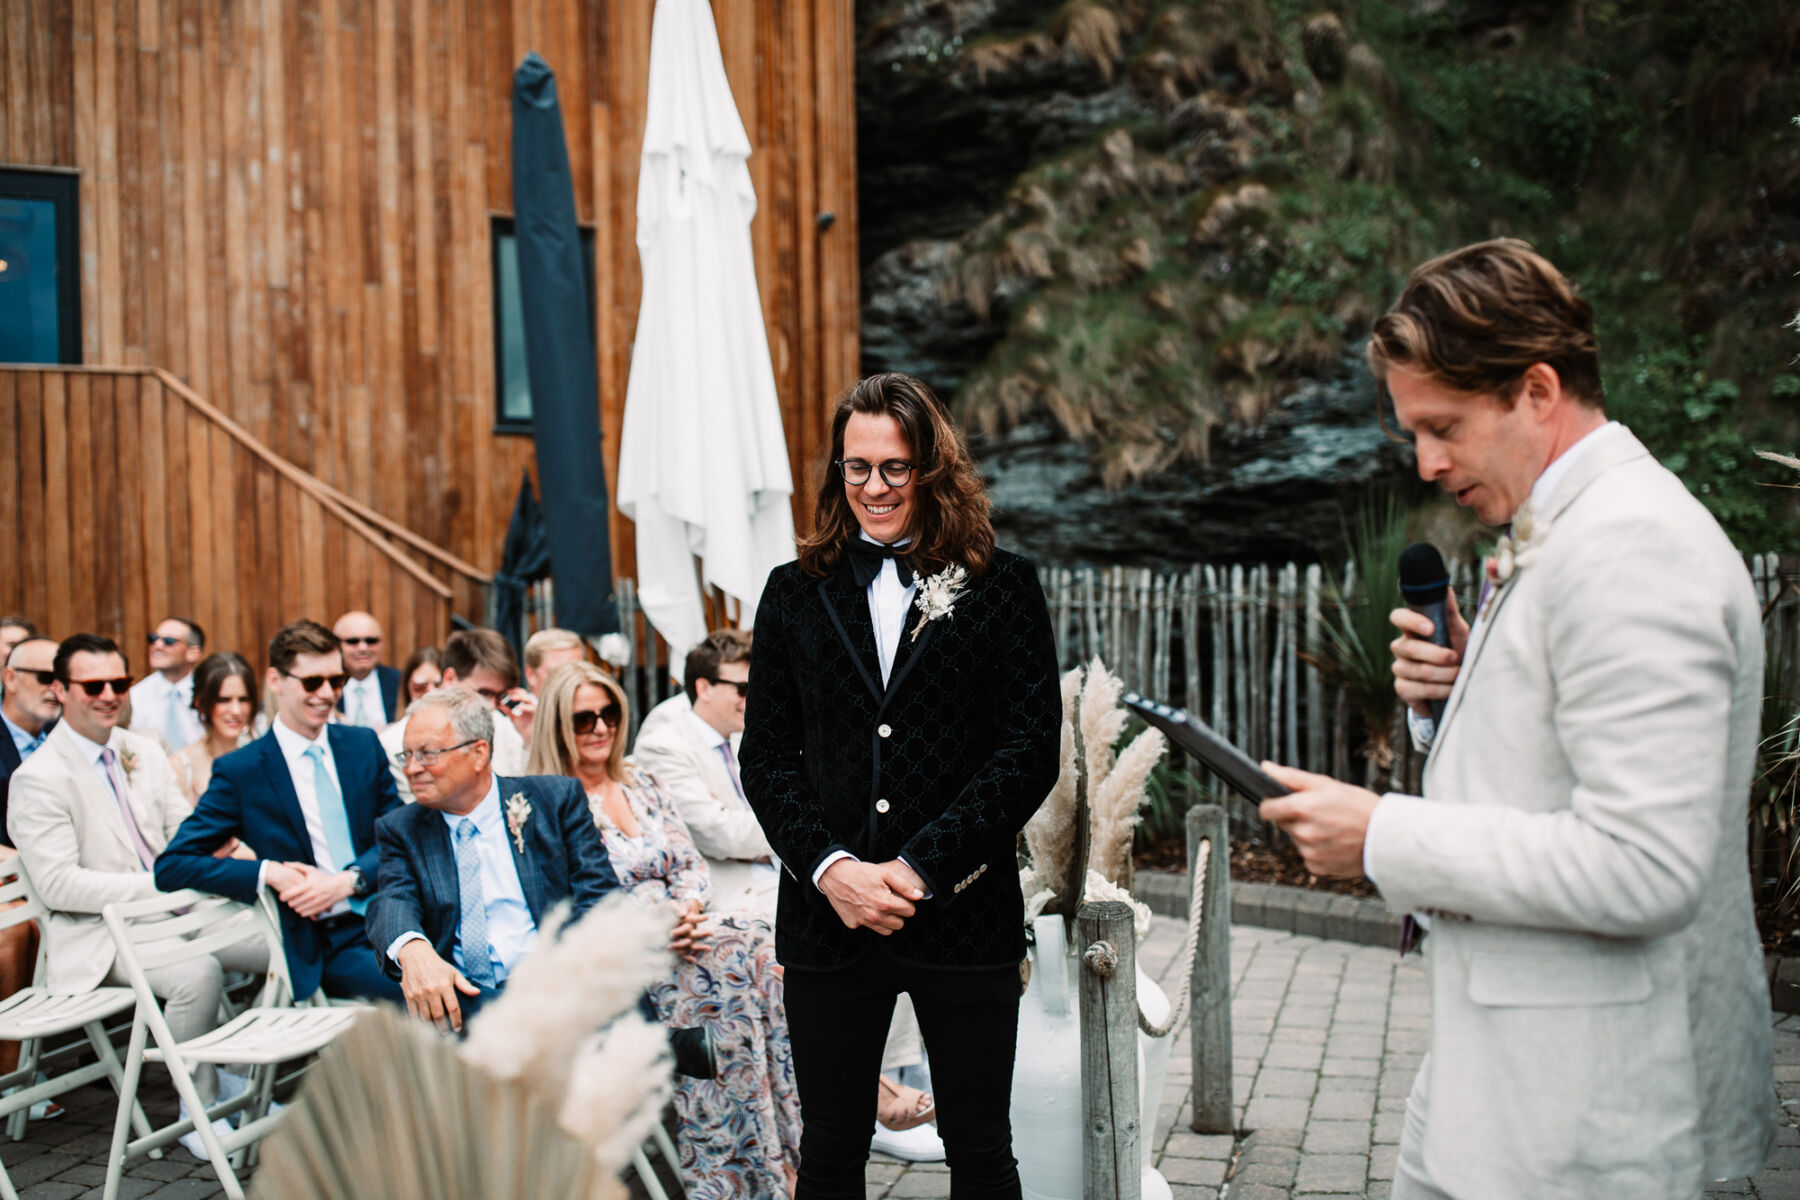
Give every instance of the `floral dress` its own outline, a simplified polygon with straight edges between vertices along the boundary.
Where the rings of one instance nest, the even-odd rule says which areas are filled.
[[[662,1021],[672,1028],[706,1025],[712,1029],[720,1075],[715,1081],[677,1077],[675,1100],[680,1123],[680,1172],[688,1200],[761,1200],[788,1195],[783,1164],[798,1165],[801,1122],[784,1006],[782,976],[775,960],[773,931],[767,920],[742,913],[711,914],[700,932],[708,944],[693,964],[677,959],[670,979],[650,990]],[[654,903],[681,903],[709,898],[711,878],[676,809],[650,774],[631,768],[623,788],[641,832],[629,838],[607,817],[597,794],[588,800],[621,887]]]

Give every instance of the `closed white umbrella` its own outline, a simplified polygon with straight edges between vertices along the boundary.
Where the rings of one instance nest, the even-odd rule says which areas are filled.
[[[795,556],[791,505],[792,481],[755,275],[749,225],[757,204],[747,164],[751,148],[729,90],[710,7],[706,0],[658,0],[652,32],[648,103],[639,188],[637,240],[642,265],[643,289],[620,445],[618,505],[636,524],[639,598],[647,617],[679,655],[707,634],[693,555],[703,559],[705,580],[742,602],[746,621],[752,617],[769,570]]]

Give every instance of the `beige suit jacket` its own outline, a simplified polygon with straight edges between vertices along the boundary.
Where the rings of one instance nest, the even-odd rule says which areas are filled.
[[[36,890],[51,911],[45,932],[47,988],[60,992],[83,992],[100,985],[113,965],[116,950],[100,914],[105,904],[143,899],[158,894],[153,877],[138,859],[113,793],[86,756],[85,747],[63,721],[12,777],[7,825]],[[159,854],[192,809],[176,782],[160,739],[115,727],[107,743],[130,765],[126,773],[129,798],[138,827],[151,851]]]
[[[752,911],[773,919],[779,880],[778,871],[754,869],[751,860],[774,855],[754,813],[739,800],[722,758],[695,727],[689,703],[683,693],[664,702],[650,712],[640,728],[631,756],[635,764],[651,773],[674,802],[711,871],[714,907],[723,910]]]
[[[1746,808],[1760,722],[1763,656],[1760,614],[1742,560],[1707,511],[1629,435],[1609,438],[1579,459],[1535,518],[1535,558],[1497,592],[1471,640],[1424,773],[1424,797],[1384,797],[1369,826],[1365,861],[1392,908],[1435,912],[1428,949],[1432,1012],[1423,1159],[1435,1183],[1459,1200],[1694,1199],[1706,1180],[1747,1175],[1762,1166],[1775,1128],[1767,992],[1746,864]]]

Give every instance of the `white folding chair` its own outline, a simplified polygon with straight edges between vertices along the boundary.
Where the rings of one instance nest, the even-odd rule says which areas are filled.
[[[245,1196],[230,1156],[255,1144],[275,1126],[280,1114],[268,1114],[276,1064],[314,1053],[332,1041],[359,1017],[357,1008],[294,1007],[279,930],[265,905],[247,906],[221,897],[188,890],[129,903],[108,905],[102,911],[137,1003],[121,1093],[135,1098],[144,1062],[164,1062],[191,1117],[127,1142],[127,1115],[123,1104],[115,1123],[104,1198],[116,1200],[125,1163],[196,1129],[227,1195],[235,1200]],[[174,1040],[147,979],[147,971],[196,958],[253,937],[262,939],[268,947],[270,965],[260,1000],[211,1032],[181,1043]],[[200,1101],[192,1073],[196,1064],[254,1065],[259,1083],[242,1096],[206,1109]],[[221,1138],[212,1127],[212,1120],[243,1108],[254,1109],[242,1127]]]
[[[135,999],[129,987],[101,987],[85,993],[52,993],[41,986],[46,955],[41,940],[32,985],[0,1001],[0,1039],[23,1042],[19,1068],[0,1078],[0,1088],[18,1086],[19,1090],[0,1099],[0,1117],[7,1117],[13,1142],[23,1138],[23,1119],[32,1104],[105,1078],[124,1096],[122,1067],[105,1028],[105,1021],[131,1007]],[[48,911],[31,886],[21,860],[16,855],[0,863],[0,930],[33,920],[47,923]],[[35,1084],[31,1083],[42,1065],[41,1040],[80,1030],[99,1059]],[[149,1131],[149,1124],[135,1100],[121,1106],[120,1119],[128,1118],[141,1134]],[[17,1200],[17,1192],[0,1164],[0,1198]]]
[[[650,1137],[633,1152],[629,1165],[653,1200],[670,1200],[648,1157],[647,1150],[653,1149],[657,1151],[675,1174],[679,1177],[680,1161],[676,1150],[661,1122],[652,1127]]]

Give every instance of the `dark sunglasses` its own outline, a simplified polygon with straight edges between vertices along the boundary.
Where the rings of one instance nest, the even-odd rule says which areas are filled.
[[[32,670],[20,668],[11,668],[18,675],[34,678],[40,686],[49,687],[55,680],[54,672],[50,670]]]
[[[363,645],[376,646],[381,644],[382,639],[379,635],[371,637],[348,637],[341,639],[342,644],[349,646],[356,646]]]
[[[71,688],[80,688],[89,697],[99,697],[109,686],[117,697],[123,697],[127,694],[133,682],[129,676],[114,679],[71,681],[67,685]]]
[[[743,681],[706,677],[710,683],[715,686],[732,688],[740,698],[747,695],[748,681]]]
[[[622,714],[619,704],[611,703],[599,710],[582,710],[572,713],[572,729],[577,736],[584,736],[593,732],[597,723],[603,723],[610,729],[616,729],[621,722]]]
[[[334,691],[342,691],[349,678],[348,672],[331,675],[311,675],[303,677],[284,671],[283,674],[298,681],[306,693],[316,692],[323,684],[329,683]]]
[[[171,647],[186,644],[186,640],[179,637],[152,633],[147,636],[147,644],[153,647],[160,644]]]

